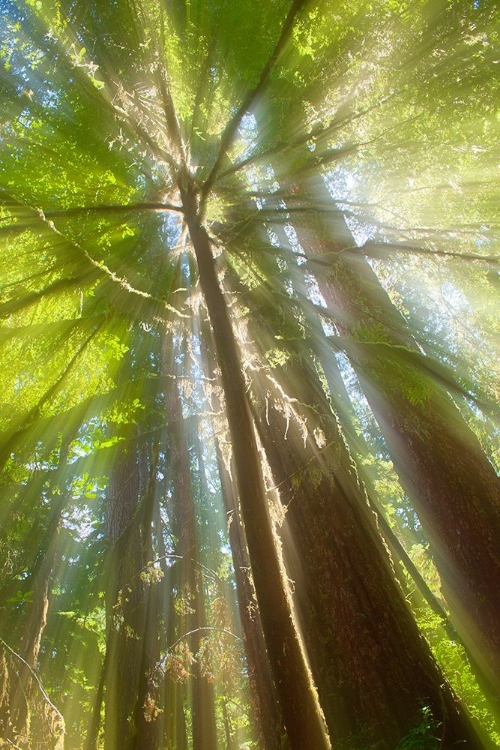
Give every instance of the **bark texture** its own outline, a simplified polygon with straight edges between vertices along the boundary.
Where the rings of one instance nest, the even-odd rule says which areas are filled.
[[[257,740],[261,750],[285,750],[289,747],[282,716],[270,668],[257,601],[251,576],[251,568],[244,528],[240,518],[240,509],[235,486],[225,462],[219,439],[216,439],[216,454],[224,505],[228,521],[228,527],[237,593],[238,609],[244,643],[248,674],[250,704]],[[205,330],[205,340],[202,351],[206,374],[213,381],[217,379],[209,336]],[[216,414],[223,412],[224,405],[215,388],[210,397],[212,411]]]
[[[229,515],[229,532],[236,584],[240,617],[244,640],[249,682],[251,708],[257,731],[257,737],[261,750],[285,750],[288,746],[285,730],[269,665],[257,601],[254,594],[250,571],[250,564],[244,532],[239,516],[239,512],[230,479],[221,459],[219,459],[219,471],[221,476],[225,506]]]
[[[252,570],[268,653],[291,747],[300,750],[324,750],[330,746],[316,696],[293,619],[290,599],[285,582],[270,518],[267,498],[260,467],[260,459],[248,404],[239,355],[226,304],[219,284],[207,233],[200,221],[193,186],[181,186],[183,204],[190,236],[197,259],[201,286],[211,322],[226,403],[228,422],[233,445],[234,462],[243,519],[247,538]]]
[[[295,416],[283,405],[283,388],[277,388],[269,381],[266,404],[260,399],[259,432],[286,510],[283,531],[284,547],[290,575],[294,581],[301,624],[321,702],[335,747],[364,748],[372,745],[391,750],[423,720],[423,705],[430,708],[443,748],[466,742],[471,749],[483,746],[437,667],[395,580],[391,563],[376,526],[375,518],[360,487],[346,447],[333,417],[327,418],[328,403],[313,367],[295,358],[288,362],[282,373],[281,383],[291,383]]]
[[[358,250],[343,216],[335,207],[322,180],[318,179],[310,188],[311,199],[332,207],[329,212],[301,217],[296,227],[299,240],[309,256],[328,255],[328,273],[319,273],[317,264],[310,263],[317,274],[319,286],[340,335],[336,344],[344,349],[357,373],[367,399],[385,438],[402,485],[414,504],[427,537],[441,578],[443,591],[451,610],[454,625],[488,681],[493,694],[500,695],[500,544],[500,480],[443,384],[431,375],[402,315],[395,308],[365,257]]]

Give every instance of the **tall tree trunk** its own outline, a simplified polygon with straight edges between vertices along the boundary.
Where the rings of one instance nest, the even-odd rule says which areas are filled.
[[[244,532],[239,515],[239,511],[230,477],[219,451],[218,456],[219,471],[225,507],[228,515],[229,533],[238,599],[240,618],[244,641],[248,673],[251,709],[256,729],[257,737],[261,750],[285,750],[288,744],[269,664],[257,602],[254,595],[250,572],[250,564]]]
[[[164,711],[163,731],[164,739],[164,745],[167,750],[188,750],[188,743],[185,713],[185,705],[187,701],[187,694],[186,683],[182,681],[177,681],[174,677],[167,674],[163,687],[163,697],[162,704]],[[181,573],[179,565],[175,564],[167,569],[166,575],[168,586],[167,590],[169,594],[165,614],[166,626],[166,646],[168,647],[176,641],[178,616],[174,607],[176,593],[180,590]]]
[[[182,619],[181,630],[190,634],[188,642],[195,659],[191,667],[192,677],[190,681],[193,742],[193,750],[214,750],[217,746],[217,731],[215,717],[215,701],[213,685],[203,675],[198,656],[203,633],[200,629],[206,626],[204,587],[199,564],[199,546],[192,489],[189,444],[182,418],[182,405],[177,382],[173,382],[170,403],[169,413],[172,426],[170,445],[172,464],[172,481],[173,485],[172,502],[175,522],[174,531],[178,539],[177,553],[183,558],[179,561],[181,572],[181,594],[186,600],[187,613]]]
[[[234,462],[242,512],[254,580],[268,653],[291,747],[298,750],[324,750],[330,746],[322,716],[292,615],[292,606],[285,581],[270,517],[266,492],[263,481],[258,450],[246,394],[246,389],[235,339],[224,298],[219,284],[207,233],[200,220],[195,193],[188,177],[180,185],[186,221],[197,259],[201,286],[210,318],[225,397],[228,421],[233,447]]]
[[[161,658],[160,633],[160,619],[163,603],[163,581],[156,579],[155,573],[157,569],[153,566],[141,572],[146,579],[144,589],[145,622],[137,700],[134,713],[135,719],[135,734],[133,742],[133,750],[158,750],[161,746],[161,711],[157,691],[153,685],[152,675]],[[149,446],[149,455],[143,455],[143,466],[149,465],[149,476],[145,492],[144,509],[142,516],[142,558],[148,566],[153,559],[152,527],[156,509],[157,497],[157,451]]]
[[[131,750],[134,736],[134,714],[139,688],[145,613],[143,585],[139,575],[145,563],[142,553],[141,526],[138,516],[140,488],[137,439],[131,426],[124,430],[126,438],[121,447],[109,479],[107,505],[107,535],[113,546],[110,553],[110,562],[107,573],[107,615],[109,632],[107,642],[105,686],[105,750]]]
[[[258,605],[254,592],[251,576],[251,569],[244,529],[240,519],[240,510],[235,487],[223,456],[219,440],[216,436],[216,454],[223,501],[228,521],[228,528],[237,593],[239,614],[245,648],[248,675],[251,712],[259,746],[263,750],[287,750],[288,742],[268,659]],[[213,381],[216,377],[215,368],[210,346],[202,339],[202,357],[206,374]],[[211,395],[211,408],[216,414],[222,412],[223,404],[215,391]]]
[[[425,357],[420,354],[403,317],[394,306],[368,262],[356,249],[354,240],[341,213],[336,208],[321,178],[310,187],[310,199],[332,207],[328,214],[304,215],[295,226],[300,242],[310,257],[328,253],[329,273],[317,275],[319,286],[341,337],[340,342],[357,373],[367,399],[385,438],[402,485],[413,502],[429,541],[455,627],[484,674],[496,695],[500,695],[500,550],[500,482],[474,434],[468,426],[446,390],[425,368]],[[317,265],[311,262],[311,270],[317,272]]]
[[[318,689],[333,740],[351,748],[363,748],[372,744],[392,750],[402,738],[422,722],[422,706],[430,706],[444,748],[465,742],[470,749],[483,747],[439,671],[402,596],[365,495],[359,485],[348,452],[332,415],[327,418],[329,406],[314,368],[295,358],[290,359],[282,374],[279,389],[268,382],[269,404],[260,399],[259,432],[286,511],[284,526],[285,553],[291,576],[295,582],[302,628]],[[299,419],[283,410],[282,392],[289,382]]]
[[[465,648],[469,664],[480,687],[488,698],[497,724],[500,728],[500,714],[495,686],[491,683],[489,670],[485,672],[457,631],[444,607],[432,592],[391,527],[377,499],[377,492],[371,477],[359,459],[370,454],[370,450],[362,434],[357,433],[352,422],[354,413],[349,395],[336,360],[325,346],[323,340],[315,340],[314,330],[311,330],[311,342],[323,370],[327,382],[335,413],[339,416],[347,443],[354,452],[354,459],[367,491],[369,502],[377,517],[377,523],[395,564],[395,574],[403,589],[407,590],[408,586],[402,568],[406,569],[416,588],[409,592],[416,607],[422,606],[424,600],[432,611],[441,618],[448,638]],[[319,312],[311,315],[317,325],[321,325]]]
[[[37,716],[37,705],[35,699],[39,692],[34,675],[38,667],[38,660],[43,636],[47,623],[51,583],[57,556],[62,513],[68,499],[64,486],[57,500],[45,534],[41,541],[30,575],[30,585],[32,589],[32,600],[27,621],[24,625],[18,664],[14,674],[10,675],[8,682],[10,687],[8,698],[10,727],[5,729],[7,738],[17,741],[24,736],[27,742],[51,741],[47,737],[48,725],[43,716]],[[59,481],[64,485],[68,451],[71,438],[65,436],[61,446],[58,466],[54,482]],[[64,734],[64,726],[59,715],[52,717],[50,709],[46,718],[54,720],[54,735],[52,739],[52,746],[62,747],[64,740],[57,738],[58,733]],[[35,714],[35,720],[32,724],[32,714]]]

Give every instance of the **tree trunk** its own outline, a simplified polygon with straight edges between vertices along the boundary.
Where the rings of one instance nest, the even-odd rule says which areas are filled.
[[[224,298],[220,288],[207,233],[200,221],[193,186],[180,184],[186,221],[197,259],[201,286],[210,318],[225,397],[229,427],[233,446],[234,463],[252,570],[268,653],[291,747],[298,750],[324,750],[330,747],[315,692],[292,616],[292,609],[274,536],[260,465],[260,459],[247,400],[245,385],[235,339]]]
[[[144,599],[145,615],[144,632],[138,691],[135,709],[135,734],[133,742],[133,750],[159,750],[161,746],[161,712],[159,704],[160,698],[152,680],[152,675],[161,658],[161,633],[160,626],[163,601],[163,579],[157,580],[153,574],[154,569],[142,571],[146,578],[144,589],[145,593]],[[152,527],[155,514],[157,497],[157,451],[150,446],[149,467],[150,476],[148,480],[142,517],[142,559],[148,563],[153,560]],[[142,463],[147,464],[145,455]]]
[[[234,568],[240,620],[243,636],[248,674],[251,713],[260,750],[287,750],[288,742],[269,664],[258,606],[251,578],[251,569],[244,529],[241,522],[239,505],[234,485],[224,460],[219,441],[216,437],[216,452],[222,495],[228,521],[228,527],[232,558]],[[212,380],[216,377],[211,348],[205,343],[201,350],[206,374]],[[223,410],[223,404],[217,395],[211,394],[211,407],[213,412],[218,413]]]
[[[134,714],[139,688],[145,617],[144,587],[139,575],[145,563],[142,553],[141,526],[138,516],[140,489],[137,440],[132,427],[124,430],[126,438],[115,462],[109,479],[107,505],[107,535],[113,546],[110,552],[107,583],[107,604],[108,634],[106,660],[105,693],[105,750],[132,750],[134,738]]]
[[[169,403],[169,413],[172,426],[170,444],[172,467],[171,479],[173,488],[172,501],[174,521],[174,533],[178,540],[177,554],[182,558],[179,562],[181,573],[181,595],[186,601],[186,613],[181,619],[181,637],[183,632],[191,634],[187,642],[194,657],[191,669],[192,677],[190,678],[193,743],[193,750],[214,750],[217,746],[217,731],[215,717],[215,699],[213,686],[203,675],[198,655],[203,635],[203,629],[206,624],[204,586],[199,564],[199,546],[192,489],[189,444],[182,418],[181,400],[177,382],[173,382]]]
[[[45,534],[40,543],[38,551],[31,570],[29,584],[32,589],[32,600],[27,621],[24,625],[19,657],[15,672],[8,678],[9,692],[4,685],[8,706],[10,728],[5,727],[5,738],[10,737],[19,743],[24,736],[26,742],[47,741],[48,728],[45,719],[54,720],[54,736],[51,741],[54,746],[65,741],[57,739],[57,733],[64,734],[64,726],[59,716],[51,716],[52,712],[47,710],[47,717],[40,716],[36,700],[40,690],[33,676],[38,667],[38,661],[43,634],[46,628],[49,605],[50,587],[57,556],[62,513],[68,498],[63,487],[54,508]],[[64,483],[70,438],[64,436],[60,451],[59,463],[54,481]]]
[[[187,691],[185,682],[176,680],[173,676],[167,674],[163,688],[164,693],[162,703],[164,711],[163,731],[164,737],[164,745],[167,750],[188,750],[188,743],[185,713],[185,705],[187,701]],[[180,587],[180,567],[175,563],[167,572],[169,598],[165,617],[167,625],[166,629],[167,647],[174,643],[177,637],[177,631],[176,627],[178,616],[174,608],[175,595]]]
[[[269,664],[257,602],[254,595],[250,574],[250,564],[244,532],[239,516],[239,512],[230,478],[219,451],[218,458],[223,497],[228,517],[230,542],[237,590],[240,618],[244,641],[249,683],[250,701],[257,737],[261,750],[286,750],[288,744]]]
[[[332,415],[328,419],[328,403],[314,370],[296,357],[289,360],[280,379],[280,389],[291,383],[297,419],[284,411],[281,392],[268,383],[269,406],[260,398],[259,432],[286,511],[284,527],[284,547],[290,574],[295,582],[301,624],[320,697],[332,738],[341,747],[364,748],[373,744],[391,750],[423,721],[422,706],[430,707],[443,748],[466,742],[469,748],[483,747],[439,671],[402,596],[365,495],[359,485],[346,448]]]
[[[404,589],[408,588],[400,565],[404,566],[416,585],[411,598],[421,601],[414,606],[421,606],[424,599],[433,612],[443,619],[443,626],[449,638],[465,648],[470,665],[479,685],[489,700],[498,726],[500,721],[500,715],[496,690],[489,678],[489,670],[486,674],[453,625],[446,611],[431,591],[390,526],[378,504],[376,491],[369,475],[355,459],[356,464],[368,493],[369,502],[377,517],[377,523],[394,561],[396,578]],[[321,323],[319,311],[311,311],[305,314],[310,318],[309,322],[308,339],[322,367],[328,386],[335,412],[339,417],[347,443],[357,456],[362,457],[370,454],[370,450],[362,434],[357,433],[353,424],[354,413],[351,402],[351,398],[344,383],[338,364],[323,336],[317,336],[317,329],[321,330]],[[288,244],[288,239],[282,229],[278,228],[277,233],[284,245]],[[308,291],[301,287],[300,292],[306,296]]]
[[[500,482],[474,434],[468,426],[446,390],[425,368],[425,358],[420,353],[401,314],[397,311],[368,262],[355,248],[355,243],[342,215],[336,209],[322,180],[318,180],[310,190],[311,199],[333,206],[329,214],[308,216],[295,227],[300,241],[309,256],[328,253],[328,276],[317,275],[319,286],[342,339],[341,343],[357,373],[367,399],[385,438],[402,485],[413,502],[430,544],[455,627],[492,687],[494,694],[500,695],[500,548]]]

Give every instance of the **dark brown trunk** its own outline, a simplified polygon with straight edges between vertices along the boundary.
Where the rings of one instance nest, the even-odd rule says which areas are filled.
[[[460,636],[450,619],[448,613],[430,589],[387,520],[377,500],[377,492],[369,475],[362,463],[358,463],[358,459],[370,454],[370,450],[362,434],[357,434],[352,422],[354,414],[349,394],[346,388],[336,360],[321,342],[316,341],[314,347],[318,359],[323,369],[334,408],[341,421],[343,431],[348,444],[358,458],[355,460],[368,494],[370,504],[376,515],[379,528],[394,561],[394,572],[408,600],[412,602],[412,607],[420,607],[426,603],[434,613],[440,617],[448,638],[464,647],[471,668],[481,688],[490,701],[492,710],[495,714],[497,726],[500,726],[500,715],[495,687]],[[411,591],[408,587],[408,581],[403,572],[404,567],[415,585]],[[311,313],[313,324],[321,325],[318,313]],[[314,342],[314,325],[311,334],[311,341]]]
[[[184,713],[187,700],[186,682],[176,681],[174,677],[167,674],[164,686],[162,705],[164,710],[163,731],[165,748],[169,750],[188,750],[188,743],[186,721]],[[169,583],[168,590],[170,594],[167,605],[166,616],[167,629],[166,627],[167,647],[176,641],[178,616],[174,609],[175,593],[180,588],[180,568],[176,564],[169,569],[167,574]]]
[[[240,618],[244,641],[249,683],[250,701],[257,737],[261,750],[286,750],[288,743],[270,669],[257,602],[254,593],[250,575],[250,565],[244,532],[239,516],[239,510],[236,504],[230,478],[219,452],[218,460],[224,501],[228,517],[230,542],[237,590]]]
[[[163,606],[163,581],[155,578],[153,574],[154,569],[141,571],[146,579],[144,605],[146,609],[138,692],[135,709],[135,734],[133,742],[133,750],[159,750],[162,744],[160,695],[152,676],[161,658],[160,629],[160,619]],[[150,447],[150,456],[144,456],[143,465],[150,465],[150,470],[142,516],[142,560],[153,561],[152,526],[156,508],[157,490],[156,476],[157,470],[157,452]]]
[[[219,440],[216,438],[216,453],[224,507],[226,512],[233,565],[234,569],[240,621],[243,635],[248,674],[250,707],[257,740],[261,750],[288,750],[288,742],[270,668],[257,602],[252,584],[248,551],[234,484],[225,463]],[[213,381],[216,377],[212,354],[208,341],[202,342],[202,355],[206,375]],[[211,396],[211,410],[219,414],[223,409],[223,404],[215,391]]]
[[[484,674],[496,695],[500,695],[500,575],[500,482],[474,434],[466,423],[443,385],[425,369],[426,359],[420,354],[404,320],[392,303],[366,259],[356,251],[354,241],[342,215],[336,209],[321,179],[311,190],[311,198],[332,204],[331,214],[306,217],[296,228],[301,244],[310,256],[328,253],[330,271],[327,278],[318,274],[320,288],[341,337],[340,342],[356,371],[366,396],[386,440],[403,487],[413,502],[429,541],[455,627]]]
[[[110,635],[108,630],[106,645],[106,650],[107,658],[105,657],[102,665],[101,672],[94,699],[91,716],[88,727],[84,745],[84,750],[96,750],[101,722],[101,709],[104,698],[104,693],[107,674],[107,663],[111,652]]]
[[[199,219],[194,191],[191,186],[181,187],[186,221],[197,259],[201,286],[210,318],[225,397],[228,421],[233,447],[234,462],[242,512],[254,580],[268,653],[291,747],[298,750],[324,750],[330,746],[316,696],[293,619],[290,599],[285,582],[269,512],[267,494],[263,482],[258,451],[246,394],[246,390],[236,343],[224,298],[220,288],[207,233]]]
[[[262,441],[286,511],[284,529],[285,552],[291,576],[295,582],[301,624],[319,694],[333,740],[348,748],[364,748],[373,744],[391,750],[422,721],[422,706],[430,707],[443,748],[466,742],[469,748],[483,747],[439,671],[394,579],[394,574],[366,498],[358,483],[349,456],[333,417],[327,418],[328,403],[313,368],[295,358],[289,361],[280,379],[281,387],[290,382],[298,419],[289,421],[280,406],[281,392],[267,384],[270,406],[261,399],[259,427]],[[306,439],[303,424],[308,426]]]

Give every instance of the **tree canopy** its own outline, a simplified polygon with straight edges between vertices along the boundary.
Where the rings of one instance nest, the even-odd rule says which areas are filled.
[[[357,0],[342,4],[319,0],[105,0],[0,0],[0,344],[2,355],[0,410],[0,747],[80,750],[236,750],[500,747],[500,513],[498,176],[500,31],[495,0]]]

